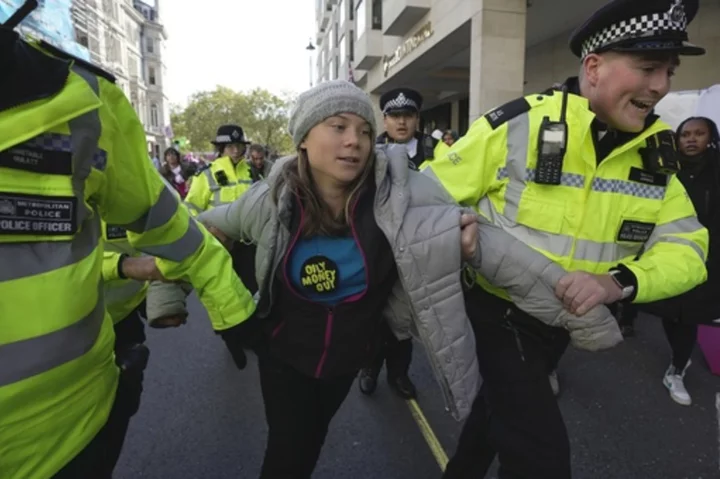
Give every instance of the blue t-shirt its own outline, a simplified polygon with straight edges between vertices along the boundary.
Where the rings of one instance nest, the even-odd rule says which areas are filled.
[[[333,237],[317,236],[317,237],[298,240],[291,251],[287,271],[293,286],[301,295],[310,300],[328,306],[333,306],[352,296],[362,293],[366,287],[366,277],[363,254],[353,237]]]

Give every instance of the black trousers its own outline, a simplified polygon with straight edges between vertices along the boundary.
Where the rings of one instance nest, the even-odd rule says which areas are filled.
[[[388,378],[391,379],[408,375],[409,368],[411,363],[413,346],[411,338],[404,340],[398,340],[387,325],[383,322],[381,334],[382,336],[378,351],[370,363],[369,367],[376,377],[382,368],[384,362],[386,365]]]
[[[537,321],[531,331],[521,325],[533,318],[526,317],[522,322],[513,321],[513,312],[507,317],[506,312],[490,314],[481,302],[465,301],[475,331],[479,368],[484,380],[483,387],[462,430],[456,452],[448,465],[443,479],[478,479],[485,476],[497,454],[500,462],[499,479],[570,479],[571,472],[569,439],[561,413],[550,386],[547,375],[555,366],[567,340],[565,331],[547,327]]]
[[[131,418],[138,410],[142,391],[143,369],[127,370],[121,373],[115,400],[106,423],[89,444],[76,457],[54,476],[54,479],[78,479],[82,478],[105,479],[110,479],[120,456]],[[115,353],[118,358],[133,345],[145,343],[144,323],[141,316],[142,308],[138,308],[126,318],[115,325]]]
[[[329,424],[348,394],[357,373],[334,378],[317,379],[306,376],[264,353],[259,356],[259,371],[268,429],[268,440],[260,479],[309,479],[317,462],[328,431]]]
[[[245,286],[251,294],[255,294],[258,290],[257,279],[256,281],[255,257],[257,248],[256,245],[239,242],[235,242],[232,249],[231,254],[233,262],[233,268]]]
[[[662,318],[663,325],[667,339],[672,351],[672,364],[680,370],[684,369],[692,354],[697,340],[698,324],[689,323],[674,319]]]

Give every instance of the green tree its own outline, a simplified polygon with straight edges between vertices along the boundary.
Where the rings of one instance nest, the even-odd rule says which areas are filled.
[[[171,108],[171,121],[175,137],[186,137],[189,141],[188,149],[199,151],[209,151],[212,147],[211,142],[219,125],[231,123],[238,124],[244,128],[247,139],[265,145],[282,153],[290,153],[293,149],[292,140],[286,132],[290,105],[293,99],[291,95],[285,93],[279,96],[260,88],[247,92],[237,92],[229,88],[219,86],[213,91],[200,92],[193,95],[185,108],[175,106]]]

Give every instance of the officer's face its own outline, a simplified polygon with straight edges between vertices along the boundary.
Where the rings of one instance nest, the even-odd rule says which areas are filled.
[[[443,136],[443,140],[446,145],[451,146],[453,145],[455,141],[452,135],[448,133]]]
[[[591,54],[584,61],[585,76],[590,86],[590,92],[582,92],[588,97],[592,109],[600,119],[615,129],[626,132],[639,132],[643,130],[646,118],[657,104],[670,90],[672,77],[679,63],[677,56],[669,54],[649,55],[626,54],[611,52],[600,54]]]
[[[232,161],[236,163],[240,161],[243,157],[246,149],[244,144],[234,143],[225,146],[224,155],[230,157]]]
[[[417,128],[418,122],[418,114],[415,112],[403,111],[399,112],[389,113],[384,116],[384,123],[385,129],[390,138],[399,143],[405,143],[411,140]]]
[[[346,185],[351,183],[362,174],[368,164],[373,144],[372,131],[369,124],[362,118],[354,114],[344,113],[329,118],[312,128],[299,147],[306,150],[313,177],[318,184],[333,184]]]
[[[706,151],[709,145],[710,139],[710,130],[705,120],[691,120],[684,124],[679,136],[679,148],[682,153],[688,156],[694,156],[699,155]]]

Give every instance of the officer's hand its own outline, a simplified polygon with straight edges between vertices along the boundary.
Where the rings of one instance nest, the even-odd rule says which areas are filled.
[[[467,213],[461,215],[461,243],[463,259],[468,260],[474,258],[477,248],[477,238],[478,232],[477,215]]]
[[[573,314],[580,316],[585,314],[593,308],[601,304],[610,304],[622,299],[622,291],[609,274],[597,275],[579,271],[570,273],[563,277],[556,286],[555,291],[556,296],[562,301],[566,310]]]
[[[150,327],[159,329],[170,328],[174,328],[186,324],[187,320],[187,315],[174,315],[155,319],[150,323]]]
[[[127,278],[139,281],[157,281],[166,282],[168,281],[162,274],[157,267],[154,256],[143,256],[141,257],[125,257],[121,265],[123,275]]]

